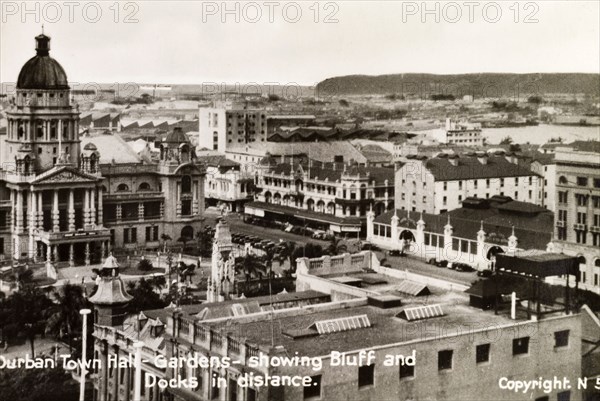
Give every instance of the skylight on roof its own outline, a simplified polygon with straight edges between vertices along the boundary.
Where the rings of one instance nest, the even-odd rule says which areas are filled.
[[[371,324],[367,315],[360,315],[327,320],[319,321],[315,322],[311,327],[316,329],[319,334],[324,334],[347,331],[352,330],[364,328],[371,327]]]
[[[444,315],[442,308],[440,304],[433,305],[428,305],[411,308],[407,308],[401,311],[397,316],[398,317],[411,321],[427,319],[435,317],[445,316]]]

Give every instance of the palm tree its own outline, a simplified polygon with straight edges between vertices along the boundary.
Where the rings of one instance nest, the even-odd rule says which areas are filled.
[[[20,291],[13,293],[7,301],[12,321],[16,324],[16,328],[26,336],[30,342],[32,357],[35,357],[35,336],[39,329],[44,317],[46,310],[51,306],[51,302],[40,289],[32,285],[25,285]]]
[[[341,254],[347,252],[347,247],[346,245],[342,243],[342,240],[334,237],[327,248],[326,252],[328,255],[333,256]]]
[[[249,254],[237,259],[236,267],[236,271],[243,272],[248,280],[252,277],[252,274],[261,278],[265,272],[265,265],[260,257],[253,254]]]
[[[54,294],[55,304],[50,310],[50,314],[46,322],[45,333],[53,335],[55,338],[60,339],[66,336],[68,341],[70,352],[72,349],[72,340],[77,329],[80,325],[81,321],[79,311],[87,305],[83,294],[83,290],[80,286],[69,284],[65,284],[60,291]]]
[[[289,272],[294,273],[296,269],[296,266],[294,258],[294,254],[297,248],[297,244],[292,241],[288,241],[282,244],[282,250],[279,252],[278,259],[280,263],[286,260],[290,261],[289,262]]]
[[[167,242],[171,241],[173,239],[167,234],[164,233],[160,235],[162,236],[160,237],[163,242],[163,252],[167,252],[166,251]]]

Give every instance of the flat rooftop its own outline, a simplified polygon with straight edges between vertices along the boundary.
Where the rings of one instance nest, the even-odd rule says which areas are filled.
[[[505,315],[495,315],[493,311],[485,311],[468,306],[468,294],[446,291],[446,292],[425,297],[402,296],[403,305],[384,309],[376,306],[364,305],[323,310],[307,309],[289,316],[274,314],[272,325],[270,313],[255,317],[254,321],[233,320],[207,321],[202,324],[215,330],[235,336],[242,332],[246,342],[267,350],[271,345],[271,333],[274,332],[274,342],[276,346],[283,346],[288,353],[296,353],[303,356],[326,356],[333,350],[345,352],[397,343],[403,343],[454,334],[458,330],[463,333],[480,329],[483,322],[487,325],[508,325],[516,322]],[[360,316],[365,315],[370,323],[370,327],[365,327],[319,335],[315,330],[310,330],[319,322],[327,324],[327,321]],[[410,321],[396,316],[404,309],[440,304],[444,315],[421,320]],[[526,315],[518,313],[516,321],[526,321]],[[286,333],[312,333],[309,335],[299,335],[294,338]]]

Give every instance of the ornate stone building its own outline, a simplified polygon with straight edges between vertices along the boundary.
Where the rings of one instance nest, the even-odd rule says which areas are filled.
[[[50,38],[42,34],[36,37],[36,56],[25,63],[19,75],[16,87],[16,96],[7,112],[7,137],[0,147],[0,226],[0,261],[45,262],[50,276],[56,276],[56,266],[62,262],[66,265],[98,263],[107,256],[110,248],[158,248],[161,235],[166,234],[175,241],[183,237],[192,238],[201,223],[204,206],[204,166],[197,163],[193,147],[186,136],[176,128],[161,141],[160,161],[153,163],[140,159],[120,137],[109,133],[83,138],[79,137],[79,109],[72,103],[66,73],[59,63],[49,56]]]

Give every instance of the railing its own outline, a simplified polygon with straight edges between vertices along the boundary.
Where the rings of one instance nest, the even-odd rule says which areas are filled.
[[[577,223],[572,227],[576,230],[585,231],[587,231],[587,225],[585,224],[581,224]]]

